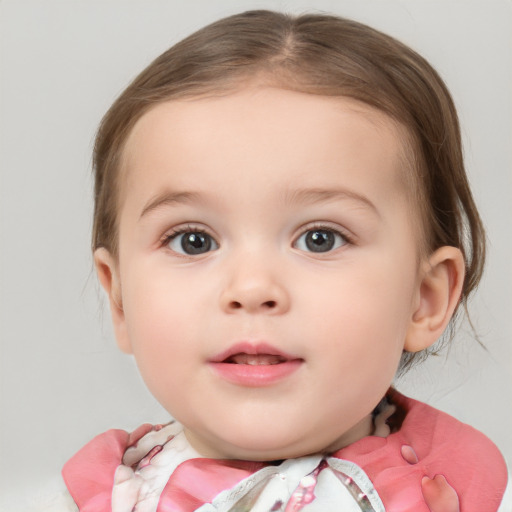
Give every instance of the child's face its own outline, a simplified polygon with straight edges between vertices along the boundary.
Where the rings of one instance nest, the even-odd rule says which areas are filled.
[[[397,127],[384,115],[350,99],[321,97],[269,88],[251,88],[228,96],[162,103],[139,120],[127,142],[122,176],[118,266],[114,266],[113,295],[122,308],[117,313],[116,332],[121,348],[132,353],[151,392],[185,426],[188,439],[205,456],[252,459],[279,459],[340,447],[370,432],[370,413],[388,389],[396,371],[419,298],[418,236],[414,236],[411,210],[400,173],[402,147]]]

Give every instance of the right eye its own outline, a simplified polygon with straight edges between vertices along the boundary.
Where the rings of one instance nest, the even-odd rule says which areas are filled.
[[[166,238],[165,244],[173,251],[177,253],[190,256],[199,255],[218,249],[218,244],[210,235],[202,231],[196,230],[188,230],[184,231],[176,231]]]

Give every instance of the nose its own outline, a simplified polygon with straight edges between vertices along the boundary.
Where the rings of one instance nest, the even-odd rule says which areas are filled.
[[[246,260],[238,265],[232,265],[229,278],[220,296],[221,308],[227,313],[245,312],[255,314],[268,314],[273,315],[282,314],[288,311],[290,306],[290,298],[283,282],[283,278],[279,276],[275,269],[270,268],[270,264],[266,265],[261,263],[253,264]]]

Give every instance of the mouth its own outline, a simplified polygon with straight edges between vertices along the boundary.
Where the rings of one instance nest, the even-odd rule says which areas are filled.
[[[283,357],[278,355],[264,354],[255,354],[239,353],[225,359],[223,362],[229,364],[238,364],[255,366],[268,365],[275,365],[286,362],[288,360]]]
[[[247,342],[241,342],[233,345],[226,350],[214,356],[210,362],[218,363],[235,364],[252,365],[256,366],[261,365],[274,365],[293,360],[301,359],[293,355],[286,353],[266,343],[259,343],[255,344]]]
[[[304,359],[283,352],[270,345],[262,343],[258,344],[238,343],[212,358],[209,363],[215,373],[223,379],[233,384],[251,387],[268,386],[291,376],[303,363]]]

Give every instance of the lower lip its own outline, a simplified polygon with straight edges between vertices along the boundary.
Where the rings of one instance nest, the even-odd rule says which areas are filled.
[[[214,371],[224,379],[232,383],[243,386],[252,387],[261,387],[271,385],[284,379],[294,373],[302,365],[302,360],[296,359],[273,365],[256,365],[240,364],[217,362],[211,362],[210,364]]]

